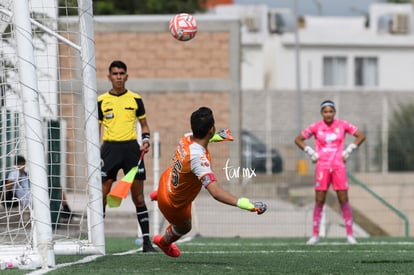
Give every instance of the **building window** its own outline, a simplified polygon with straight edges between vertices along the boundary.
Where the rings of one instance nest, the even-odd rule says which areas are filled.
[[[355,80],[355,85],[358,86],[377,86],[378,84],[378,65],[377,58],[375,57],[359,57],[355,58],[355,69],[354,67],[355,76],[354,74]]]
[[[323,85],[326,86],[346,86],[347,72],[347,62],[346,57],[324,57],[323,60]]]

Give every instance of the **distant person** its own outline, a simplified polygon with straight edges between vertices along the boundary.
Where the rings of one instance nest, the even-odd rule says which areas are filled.
[[[345,162],[353,151],[365,140],[365,135],[357,127],[346,121],[335,118],[336,108],[334,101],[326,100],[321,103],[320,108],[320,112],[322,116],[322,120],[312,124],[305,129],[295,138],[295,142],[298,147],[306,152],[313,162],[316,163],[314,183],[315,195],[315,204],[313,214],[313,236],[308,240],[307,244],[312,245],[317,244],[319,240],[319,231],[321,216],[326,199],[326,195],[330,185],[332,184],[333,190],[336,191],[345,225],[348,244],[356,244],[357,242],[354,236],[352,227],[353,223],[352,210],[349,202],[348,193],[349,185],[348,185]],[[355,137],[354,141],[344,149],[344,145],[346,133]],[[305,140],[309,139],[314,136],[315,150],[306,144]]]
[[[210,140],[216,133],[214,119],[212,111],[206,107],[202,107],[192,113],[191,118],[191,125],[192,133],[187,134],[182,137],[177,147],[171,166],[164,171],[160,179],[158,190],[151,192],[151,199],[158,200],[159,209],[170,224],[167,227],[163,236],[159,235],[154,236],[153,241],[164,253],[171,257],[179,257],[180,251],[175,242],[190,231],[192,227],[191,214],[192,203],[199,193],[202,187],[206,188],[213,198],[225,204],[238,207],[242,209],[262,214],[266,209],[266,205],[261,202],[252,203],[248,198],[238,198],[220,187],[211,168],[211,158],[207,147]]]
[[[150,132],[143,100],[140,95],[126,89],[125,85],[128,79],[127,68],[126,64],[121,61],[117,60],[110,63],[108,78],[112,85],[112,89],[98,97],[98,116],[101,132],[101,125],[104,129],[102,137],[103,141],[101,148],[101,158],[104,164],[101,168],[102,176],[102,183],[104,214],[105,215],[106,200],[109,193],[120,169],[126,174],[132,168],[137,166],[140,155],[149,152],[150,144]],[[143,193],[144,189],[144,181],[146,178],[146,173],[144,161],[142,160],[138,168],[138,170],[131,188],[131,197],[135,206],[136,215],[140,226],[143,237],[143,252],[155,252],[150,239],[149,221],[149,217]],[[142,133],[142,146],[137,142],[137,122],[139,122]]]
[[[12,191],[12,200],[14,198],[18,200],[22,208],[26,208],[31,206],[31,200],[30,183],[29,179],[28,174],[25,170],[26,161],[24,157],[19,155],[15,160],[15,168],[8,174],[6,188],[7,191]],[[11,204],[12,206],[16,206],[15,202],[12,201]]]
[[[15,168],[8,175],[7,179],[6,190],[10,192],[11,190],[11,195],[8,202],[11,207],[17,206],[17,202],[14,199],[18,200],[22,208],[25,208],[31,206],[32,201],[31,197],[30,182],[29,176],[25,169],[26,165],[26,160],[22,155],[18,155],[15,160]],[[69,222],[79,218],[79,214],[73,213],[68,204],[65,192],[62,190],[61,198],[61,202],[60,217],[62,222]]]

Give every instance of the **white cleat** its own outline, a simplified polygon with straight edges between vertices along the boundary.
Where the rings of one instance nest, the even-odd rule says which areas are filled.
[[[347,243],[350,244],[357,244],[358,243],[356,239],[351,235],[347,236]]]
[[[319,241],[319,237],[317,236],[312,236],[307,242],[306,244],[309,245],[316,245]]]

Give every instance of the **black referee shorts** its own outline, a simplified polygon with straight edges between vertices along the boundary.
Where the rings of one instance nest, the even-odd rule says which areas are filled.
[[[141,153],[138,142],[135,140],[130,140],[132,141],[118,142],[104,141],[101,147],[101,158],[103,162],[101,169],[103,181],[110,178],[117,181],[117,175],[120,169],[122,169],[125,175],[133,167],[137,166],[139,158]],[[137,173],[135,179],[144,180],[146,179],[146,172],[144,162],[142,159]]]

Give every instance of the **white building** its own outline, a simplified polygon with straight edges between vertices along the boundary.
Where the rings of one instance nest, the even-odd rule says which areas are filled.
[[[243,22],[242,35],[243,62],[242,67],[242,89],[296,90],[298,85],[303,90],[353,90],[410,91],[414,90],[414,19],[413,6],[409,4],[373,4],[367,16],[345,17],[324,17],[306,16],[300,20],[297,36],[294,31],[294,11],[268,9],[266,6],[247,6],[225,5],[216,7],[215,13],[238,14]],[[299,64],[300,78],[296,78],[296,63],[297,59]]]

